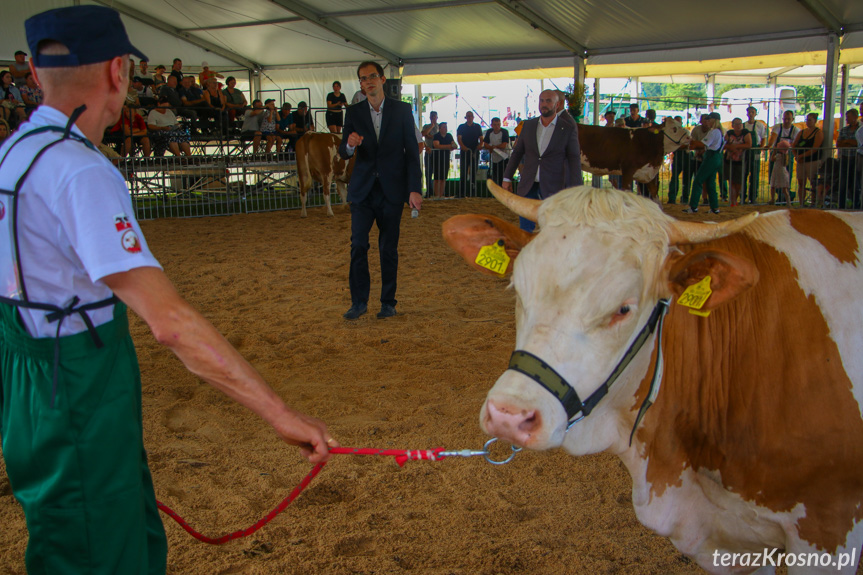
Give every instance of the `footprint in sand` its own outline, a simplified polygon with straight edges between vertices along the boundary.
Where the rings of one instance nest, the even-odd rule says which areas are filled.
[[[175,433],[193,431],[197,429],[202,425],[200,419],[190,408],[183,406],[174,406],[166,411],[164,415],[164,424],[166,428]]]

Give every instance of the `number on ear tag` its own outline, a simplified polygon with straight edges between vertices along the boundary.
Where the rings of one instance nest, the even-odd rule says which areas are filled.
[[[502,278],[505,274],[511,259],[505,251],[505,242],[501,239],[494,244],[484,246],[480,249],[475,261],[476,264],[500,275]]]
[[[689,308],[689,313],[703,317],[709,316],[710,311],[700,311],[712,293],[710,286],[711,279],[710,276],[705,276],[702,280],[686,288],[677,301],[678,304]]]

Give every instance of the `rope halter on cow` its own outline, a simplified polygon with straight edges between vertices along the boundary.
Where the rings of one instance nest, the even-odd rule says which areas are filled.
[[[560,402],[566,411],[569,423],[567,430],[590,414],[602,398],[606,396],[611,386],[628,366],[644,345],[652,333],[657,332],[657,351],[655,368],[649,391],[640,408],[630,436],[630,446],[636,429],[647,410],[655,400],[660,388],[663,369],[663,362],[661,337],[664,318],[669,306],[669,299],[659,299],[646,324],[640,331],[615,368],[603,384],[584,401],[580,399],[573,386],[544,361],[535,355],[523,350],[516,350],[512,353],[508,369],[519,372],[535,381],[554,395]]]

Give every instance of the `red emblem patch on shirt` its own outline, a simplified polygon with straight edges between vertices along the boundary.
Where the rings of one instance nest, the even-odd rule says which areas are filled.
[[[132,225],[129,220],[127,216],[123,213],[114,216],[115,227],[118,232],[128,229],[132,228]]]
[[[134,230],[128,229],[121,237],[123,249],[131,253],[138,253],[142,251],[141,244]]]
[[[5,216],[5,210],[6,212],[5,206],[1,200],[0,202],[0,220],[3,220]]]

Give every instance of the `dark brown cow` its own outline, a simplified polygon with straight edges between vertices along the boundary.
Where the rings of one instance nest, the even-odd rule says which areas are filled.
[[[338,151],[341,140],[339,135],[309,132],[305,134],[297,141],[296,148],[297,169],[298,173],[302,209],[300,217],[307,217],[306,206],[307,194],[313,180],[318,182],[322,185],[328,216],[334,216],[330,202],[330,186],[334,180],[343,203],[346,204],[347,192],[347,183],[349,182],[354,162],[353,158],[347,163],[339,156]]]
[[[690,139],[689,132],[673,119],[667,119],[664,125],[657,128],[644,128],[634,129],[605,127],[579,124],[578,128],[582,167],[584,171],[597,175],[621,175],[621,189],[629,190],[633,180],[647,184],[653,182],[662,164],[664,156],[689,143]],[[651,198],[656,198],[655,183],[650,190]]]

